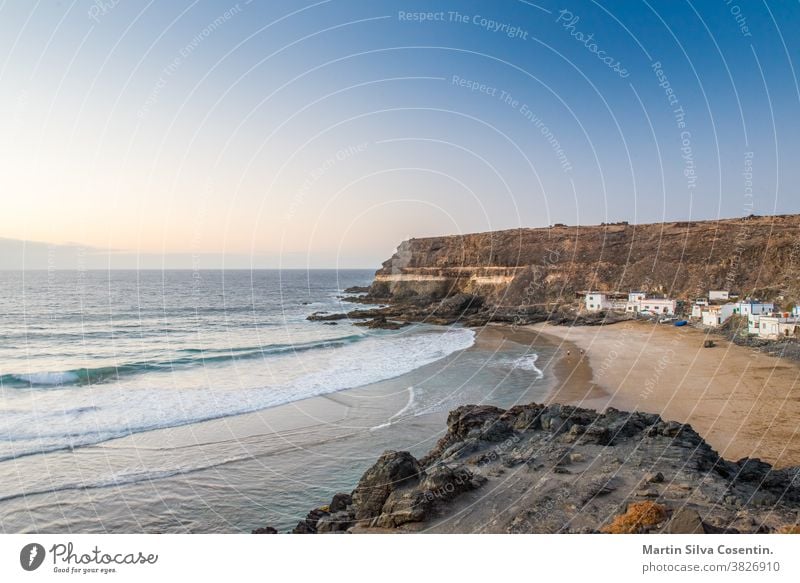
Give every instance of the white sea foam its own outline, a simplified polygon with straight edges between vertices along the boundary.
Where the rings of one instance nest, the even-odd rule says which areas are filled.
[[[543,378],[543,371],[536,366],[538,359],[538,354],[532,353],[520,357],[513,361],[513,368],[536,372],[537,378]]]
[[[406,404],[397,412],[390,417],[386,422],[370,428],[371,432],[372,431],[390,426],[394,423],[401,420],[406,413],[411,412],[413,415],[413,410],[416,402],[415,395],[415,391],[413,386],[409,386],[407,390],[408,392],[408,399]]]
[[[5,440],[0,445],[0,459],[97,443],[134,433],[244,413],[396,377],[469,347],[474,343],[474,332],[468,329],[456,329],[447,331],[423,329],[396,334],[375,333],[360,342],[266,359],[226,362],[193,369],[136,376],[101,385],[69,387],[58,391],[18,392],[5,390],[0,419],[0,428]]]

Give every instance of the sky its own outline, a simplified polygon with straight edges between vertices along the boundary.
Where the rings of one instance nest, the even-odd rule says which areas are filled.
[[[800,212],[798,153],[800,127],[799,50],[800,6],[797,2],[504,0],[482,1],[253,1],[6,0],[0,10],[0,268],[376,268],[407,238],[555,224],[584,225],[621,221],[644,223]]]

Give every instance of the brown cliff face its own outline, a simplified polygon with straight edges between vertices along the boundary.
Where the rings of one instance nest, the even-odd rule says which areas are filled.
[[[477,294],[494,306],[534,305],[553,301],[572,302],[578,290],[618,291],[641,290],[686,299],[703,296],[711,289],[727,290],[745,296],[774,299],[784,296],[783,304],[800,300],[800,214],[736,219],[630,225],[625,223],[575,227],[561,226],[533,229],[521,229],[409,240],[402,243],[395,254],[377,270],[370,295],[398,299],[416,296],[443,297],[457,293]]]

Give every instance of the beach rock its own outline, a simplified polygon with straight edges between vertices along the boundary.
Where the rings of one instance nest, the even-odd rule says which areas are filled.
[[[304,520],[300,521],[296,527],[290,532],[294,534],[317,534],[317,524],[319,520],[329,514],[327,511],[320,508],[317,508],[310,511]]]
[[[329,509],[331,513],[335,513],[346,510],[348,506],[352,505],[352,495],[345,493],[338,493],[333,496],[331,503],[329,505]]]
[[[263,527],[255,529],[250,532],[253,534],[277,534],[278,532],[275,528],[268,526],[264,527]]]
[[[319,312],[315,312],[305,318],[310,321],[324,321],[322,322],[340,320],[348,318],[348,314],[344,313],[335,313]]]
[[[465,315],[471,312],[477,311],[483,304],[483,299],[479,296],[471,294],[461,293],[453,295],[447,297],[440,302],[438,306],[437,312],[455,316]]]
[[[409,322],[402,322],[387,320],[385,316],[380,315],[368,321],[354,323],[356,324],[354,325],[373,329],[396,330],[409,325]]]
[[[602,413],[580,408],[531,403],[506,410],[487,405],[466,405],[449,412],[446,431],[431,451],[418,461],[407,452],[387,451],[364,475],[350,498],[338,493],[329,506],[313,510],[293,532],[405,532],[409,531],[527,533],[566,532],[701,532],[774,532],[795,524],[800,510],[800,468],[776,469],[757,459],[725,461],[688,425],[661,420],[657,415],[619,411],[611,408]],[[490,487],[492,495],[462,501],[473,489]],[[457,520],[436,520],[458,511]]]
[[[352,503],[354,507],[354,518],[359,521],[368,520],[380,515],[383,506],[390,494],[395,490],[411,480],[418,480],[420,467],[416,459],[409,452],[386,451],[379,459],[362,477],[352,494]]]
[[[316,529],[317,533],[329,533],[346,532],[353,524],[353,518],[351,514],[346,511],[341,511],[337,512],[333,512],[320,518],[316,525]]]
[[[736,480],[740,481],[751,482],[758,481],[762,481],[771,470],[772,469],[771,465],[756,458],[744,458],[737,462],[738,468]]]
[[[665,532],[671,534],[702,534],[706,533],[701,517],[695,510],[683,507],[673,513],[673,514],[666,527]]]
[[[664,475],[660,472],[650,472],[645,474],[643,481],[647,483],[659,484],[664,482]]]
[[[479,487],[485,482],[485,478],[460,465],[450,466],[441,464],[430,467],[421,474],[419,481],[412,482],[391,492],[382,508],[381,514],[370,522],[371,526],[382,528],[393,528],[409,523],[420,522],[430,519],[441,505],[453,500],[461,494]]]

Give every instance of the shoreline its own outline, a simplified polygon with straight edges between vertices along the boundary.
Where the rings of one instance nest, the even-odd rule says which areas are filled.
[[[605,390],[592,382],[593,370],[588,354],[584,354],[576,343],[530,325],[515,327],[505,324],[491,324],[490,326],[504,331],[508,339],[532,346],[545,346],[553,348],[555,352],[547,366],[552,372],[552,385],[542,402],[547,405],[557,403],[568,404],[593,409],[604,405],[609,396]]]
[[[607,326],[573,327],[534,324],[528,328],[583,350],[592,372],[588,382],[583,378],[575,380],[575,386],[553,396],[558,402],[601,410],[611,407],[621,410],[657,413],[667,420],[690,424],[726,459],[757,457],[779,467],[800,465],[800,432],[793,421],[800,417],[800,364],[719,339],[715,348],[702,348],[707,335],[698,330],[630,321]]]
[[[533,350],[541,354],[536,366],[546,368],[552,363],[551,348],[536,349],[530,330],[510,335],[505,327],[478,329],[474,345],[398,377],[251,412],[135,434],[72,450],[61,450],[2,462],[14,467],[14,475],[26,477],[0,484],[0,504],[6,530],[23,532],[33,519],[38,530],[92,532],[101,527],[92,516],[82,516],[78,508],[106,508],[102,529],[117,532],[248,532],[266,520],[286,528],[300,520],[309,506],[351,486],[383,450],[402,448],[421,456],[434,447],[445,431],[448,412],[463,404],[480,402],[504,407],[543,400],[551,385],[550,370],[540,379],[534,369],[514,366]],[[54,503],[76,511],[58,517],[48,511]],[[49,468],[47,475],[36,470],[45,461]],[[74,467],[81,467],[80,475],[74,476]]]

